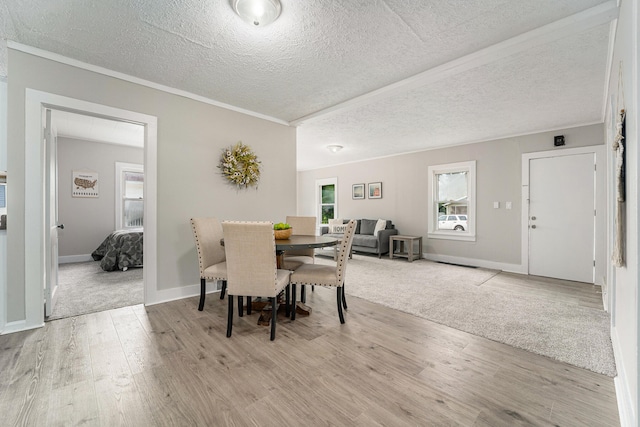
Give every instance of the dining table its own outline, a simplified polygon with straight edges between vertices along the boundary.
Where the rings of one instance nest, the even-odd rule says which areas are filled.
[[[292,250],[328,247],[338,245],[339,240],[333,237],[306,235],[292,235],[287,239],[275,239],[277,268],[282,268],[283,264],[283,257],[287,250]]]

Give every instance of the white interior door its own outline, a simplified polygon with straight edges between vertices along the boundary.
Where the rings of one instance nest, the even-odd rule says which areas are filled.
[[[51,109],[45,109],[45,129],[44,134],[46,175],[45,194],[45,231],[45,245],[50,249],[45,252],[45,287],[44,291],[45,301],[45,317],[49,317],[51,314],[56,301],[56,293],[58,285],[58,230],[64,227],[58,224],[58,200],[57,145],[56,135],[51,123]]]
[[[529,274],[590,283],[594,283],[595,257],[595,153],[531,159],[529,166]]]

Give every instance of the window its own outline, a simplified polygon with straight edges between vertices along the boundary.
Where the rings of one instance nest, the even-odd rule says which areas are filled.
[[[328,220],[336,218],[337,212],[337,178],[330,178],[316,181],[317,195],[316,199],[318,204],[317,210],[318,212],[318,218],[320,218],[320,224],[328,224]]]
[[[476,178],[475,161],[433,166],[429,166],[429,181],[428,194],[430,206],[428,214],[429,218],[428,238],[475,241],[475,184]]]
[[[116,162],[116,229],[136,228],[143,227],[144,207],[144,168],[142,165]]]

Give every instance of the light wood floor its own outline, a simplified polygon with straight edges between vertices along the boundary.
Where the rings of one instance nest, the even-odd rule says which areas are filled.
[[[221,301],[215,293],[208,297],[204,312],[198,312],[196,297],[148,307],[136,306],[48,322],[43,329],[0,336],[0,420],[1,425],[60,426],[78,425],[263,426],[303,426],[325,425],[348,426],[492,426],[538,425],[545,426],[619,426],[613,379],[352,297],[348,298],[346,324],[340,325],[336,311],[334,290],[318,289],[306,297],[314,312],[308,317],[299,317],[292,323],[281,315],[275,342],[269,342],[269,328],[257,325],[257,313],[235,320],[232,338],[226,338],[226,299]],[[596,286],[502,274],[482,285],[504,288],[506,292],[535,293],[601,307]]]

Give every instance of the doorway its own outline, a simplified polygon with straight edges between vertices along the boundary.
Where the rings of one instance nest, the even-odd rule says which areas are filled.
[[[598,158],[603,161],[602,147],[596,146],[525,154],[522,163],[523,192],[522,233],[522,259],[523,269],[527,274],[595,284],[599,284],[596,279],[598,273],[603,274],[605,255],[597,249],[596,243],[604,230],[605,209],[598,209],[603,199],[603,177],[598,175]]]
[[[42,164],[44,157],[43,130],[43,110],[49,108],[83,113],[94,116],[141,124],[145,129],[145,146],[144,150],[145,178],[144,188],[145,196],[144,216],[146,232],[144,240],[144,267],[143,275],[145,303],[155,302],[158,298],[157,281],[157,153],[157,118],[144,114],[30,89],[26,89],[25,105],[25,222],[35,226],[25,228],[25,322],[21,325],[23,330],[44,326],[44,312],[43,307],[46,264],[45,260],[49,253],[44,226],[47,212],[43,203],[45,196],[45,171]]]
[[[45,149],[51,165],[49,214],[51,218],[51,272],[45,284],[45,320],[51,320],[144,303],[143,268],[128,268],[105,271],[92,256],[101,243],[116,230],[121,230],[122,238],[126,238],[125,231],[131,231],[135,236],[142,235],[144,191],[144,127],[137,124],[55,109],[47,109],[45,116],[51,118]],[[139,245],[126,245],[127,250],[141,249]],[[125,161],[129,169],[121,170]]]

